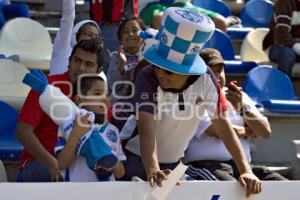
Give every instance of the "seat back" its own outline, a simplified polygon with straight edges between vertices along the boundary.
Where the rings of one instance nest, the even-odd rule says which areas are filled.
[[[240,54],[242,62],[243,61],[247,61],[264,62],[269,62],[269,58],[265,51],[263,49],[263,41],[265,37],[269,31],[269,29],[265,28],[257,28],[259,29],[255,29],[249,32],[246,37],[243,41],[241,47]]]
[[[250,27],[257,28],[264,27],[268,27],[269,23],[273,16],[273,10],[274,4],[272,1],[266,0],[251,0],[246,3],[241,13],[240,18],[241,16],[242,25],[245,27]]]
[[[279,70],[275,69],[268,65],[261,65],[249,71],[249,72],[245,78],[243,88],[248,95],[254,100],[260,102],[266,100],[272,99],[281,100],[294,100],[295,95],[293,86],[291,81],[288,76]]]
[[[236,59],[234,57],[235,53],[234,52],[234,48],[231,40],[228,35],[220,30],[216,29],[213,34],[211,38],[205,43],[204,48],[214,48],[220,51],[222,55],[224,60],[232,60]]]
[[[21,55],[30,56],[32,55],[38,57],[50,57],[52,50],[52,45],[50,36],[48,32],[42,24],[29,18],[16,18],[7,22],[1,30],[0,37],[0,52],[8,56],[16,54]]]
[[[231,10],[227,4],[219,0],[194,0],[193,3],[194,6],[198,6],[202,8],[216,12],[224,16],[225,17],[232,16],[232,14]]]
[[[22,83],[22,79],[24,78],[25,74],[29,72],[22,64],[13,61],[9,59],[0,59],[0,100],[8,103],[13,106],[18,110],[21,109],[22,106],[30,90],[30,87]]]
[[[12,107],[9,105],[5,103],[0,101],[0,122],[1,120],[0,127],[0,159],[4,161],[7,160],[18,160],[19,153],[20,153],[23,147],[22,146],[16,139],[15,136],[16,127],[18,115],[17,111]]]

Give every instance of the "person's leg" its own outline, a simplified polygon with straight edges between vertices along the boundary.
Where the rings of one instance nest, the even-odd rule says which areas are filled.
[[[225,180],[223,181],[232,180],[236,180],[233,176],[233,172],[232,167],[228,164],[224,162],[214,161],[205,160],[201,161],[197,161],[190,163],[190,164],[186,172],[188,175],[197,180],[215,180],[213,181],[220,180]]]
[[[19,173],[17,179],[17,181],[26,182],[51,182],[51,177],[47,168],[41,161],[35,160],[33,161],[27,161],[25,165]]]
[[[117,33],[119,28],[119,23],[109,24],[103,23],[99,25],[101,26],[100,27],[102,35],[104,52],[104,62],[102,68],[103,66],[103,72],[107,75],[108,70],[110,62],[110,56],[112,52],[116,51],[120,44],[117,37]]]
[[[124,168],[125,166],[125,175],[119,180],[126,181],[131,181],[132,177],[134,177],[136,176],[142,179],[142,180],[146,180],[147,179],[146,174],[143,163],[140,157],[124,149],[124,153],[125,153],[127,159]]]
[[[289,180],[287,179],[281,175],[277,173],[272,171],[265,166],[260,166],[256,165],[258,166],[253,165],[252,168],[253,173],[261,180],[270,180],[268,181],[272,180],[274,181],[276,180],[278,181]]]
[[[296,55],[294,51],[290,48],[282,46],[277,45],[273,45],[270,47],[269,56],[270,60],[278,63],[278,69],[279,69],[291,77],[292,69],[296,59]]]
[[[6,21],[15,17],[29,17],[29,8],[27,4],[22,3],[19,3],[15,4],[3,5],[3,13],[6,20]]]

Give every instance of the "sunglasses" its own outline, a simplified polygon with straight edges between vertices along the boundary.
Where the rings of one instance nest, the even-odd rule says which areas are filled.
[[[157,66],[153,65],[155,69],[164,71],[165,74],[169,75],[173,75],[174,73],[165,69],[161,68]]]

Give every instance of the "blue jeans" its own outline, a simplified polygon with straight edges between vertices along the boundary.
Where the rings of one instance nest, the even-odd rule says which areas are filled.
[[[102,68],[103,66],[103,72],[107,75],[108,70],[110,62],[110,56],[109,52],[111,53],[117,50],[117,49],[120,45],[117,35],[117,34],[119,27],[119,23],[112,24],[102,23],[101,22],[100,27],[103,41],[104,45],[104,62]]]
[[[0,30],[5,23],[7,21],[10,19],[17,17],[29,17],[29,8],[27,4],[23,3],[15,3],[17,4],[0,5]]]
[[[273,45],[270,47],[269,56],[270,60],[278,63],[278,69],[279,69],[285,73],[290,77],[291,77],[292,71],[293,66],[296,61],[296,55],[292,48],[290,48],[283,46],[277,45]]]
[[[19,172],[17,175],[16,181],[19,182],[51,182],[51,177],[49,172],[47,168],[42,162],[37,160],[32,160],[34,161],[27,161],[25,165]]]

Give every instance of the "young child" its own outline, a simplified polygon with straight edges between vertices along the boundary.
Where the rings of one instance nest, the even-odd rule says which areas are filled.
[[[128,96],[131,92],[131,88],[129,84],[133,81],[134,71],[135,67],[139,62],[138,58],[138,54],[140,47],[142,43],[142,39],[139,35],[140,32],[145,30],[145,26],[142,20],[137,17],[132,18],[124,21],[120,26],[118,32],[118,38],[120,42],[121,42],[123,46],[119,47],[117,53],[112,56],[107,76],[109,93],[112,104],[113,104],[119,99],[118,96]],[[129,83],[122,83],[116,84],[117,81],[129,81]]]
[[[23,82],[28,85],[39,94],[39,104],[43,111],[59,126],[58,133],[60,140],[57,142],[58,146],[54,151],[58,152],[66,145],[66,150],[61,158],[65,159],[58,163],[59,168],[65,169],[69,167],[74,155],[78,157],[82,157],[84,162],[78,162],[74,159],[77,165],[85,163],[89,170],[84,170],[87,174],[82,176],[75,170],[76,173],[70,173],[67,169],[65,176],[65,180],[84,181],[92,181],[87,172],[95,171],[96,179],[101,181],[112,180],[110,170],[116,168],[116,177],[122,176],[122,169],[118,164],[118,157],[113,151],[122,153],[121,149],[116,148],[112,148],[112,144],[106,138],[102,136],[102,132],[114,143],[118,144],[117,129],[113,130],[113,128],[109,129],[110,125],[107,125],[107,119],[104,119],[103,109],[108,107],[108,100],[105,100],[106,94],[104,80],[96,75],[89,74],[80,76],[78,84],[80,90],[75,90],[75,101],[77,105],[64,95],[59,88],[49,85],[46,77],[40,70],[33,70],[25,75]],[[72,145],[74,140],[72,132],[74,125],[74,119],[80,119],[83,115],[83,119],[86,123],[75,123],[75,139],[77,137],[75,150]],[[84,109],[79,109],[78,106],[88,105],[87,108],[96,113],[90,112]],[[78,126],[82,126],[88,123],[92,126],[84,126],[83,132],[77,130]],[[69,177],[73,175],[75,177],[79,176],[79,179]],[[102,82],[97,84],[93,85],[95,81]],[[70,137],[71,142],[66,144]],[[82,169],[85,167],[81,166],[77,169]]]
[[[56,155],[57,153],[59,167],[64,170],[64,181],[112,181],[116,178],[121,178],[124,174],[124,167],[122,163],[126,159],[121,146],[118,129],[107,121],[107,114],[108,98],[106,95],[107,90],[104,80],[98,76],[83,76],[80,81],[80,88],[78,88],[76,84],[74,88],[74,101],[76,105],[87,111],[86,114],[78,115],[74,121],[71,133],[67,139],[60,135],[58,137],[57,145],[55,149]],[[98,168],[94,170],[102,171],[100,175],[87,166],[86,158],[76,154],[83,135],[91,129],[97,132],[110,147],[112,152],[118,159],[118,163],[113,167],[109,169],[105,168],[100,169]],[[89,118],[92,113],[95,117],[95,121],[92,125],[89,121]]]

